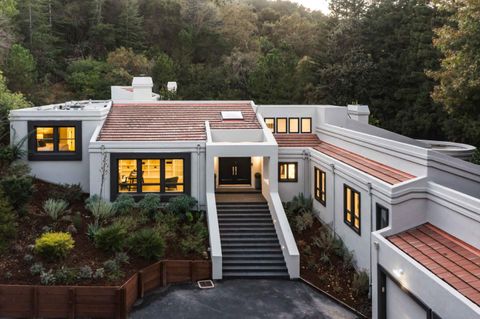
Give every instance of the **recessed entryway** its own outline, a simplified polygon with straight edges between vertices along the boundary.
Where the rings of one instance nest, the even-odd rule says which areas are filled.
[[[251,157],[219,157],[219,185],[251,185]]]

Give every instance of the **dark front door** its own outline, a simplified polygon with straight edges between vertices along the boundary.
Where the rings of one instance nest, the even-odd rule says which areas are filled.
[[[232,158],[228,157],[219,158],[219,184],[251,184],[251,161],[250,157],[238,157]]]

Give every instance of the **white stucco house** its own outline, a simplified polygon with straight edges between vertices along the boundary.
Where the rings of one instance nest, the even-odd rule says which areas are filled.
[[[471,150],[466,145],[414,140],[367,124],[370,111],[367,106],[299,105],[257,105],[251,101],[162,101],[153,92],[151,78],[135,78],[130,87],[112,87],[112,99],[107,101],[80,101],[15,110],[10,113],[12,143],[28,135],[27,160],[35,177],[55,183],[79,183],[85,192],[113,200],[120,194],[127,193],[139,198],[148,193],[158,193],[164,201],[179,194],[188,194],[196,198],[207,214],[214,279],[239,276],[286,275],[292,278],[299,278],[299,253],[281,203],[300,193],[314,197],[314,209],[319,218],[337,234],[354,253],[357,267],[370,273],[374,318],[480,318],[480,167],[463,160]],[[247,197],[253,194],[257,173],[261,174],[261,191],[266,203],[250,202]],[[218,193],[242,193],[243,202],[218,203]]]

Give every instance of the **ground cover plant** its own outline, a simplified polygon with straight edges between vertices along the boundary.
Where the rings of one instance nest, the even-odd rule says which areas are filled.
[[[90,197],[82,192],[80,185],[56,185],[29,177],[28,167],[18,163],[16,157],[0,159],[3,169],[0,175],[0,250],[2,254],[0,261],[0,283],[17,284],[62,285],[105,285],[120,284],[134,273],[159,259],[207,259],[208,233],[203,212],[196,211],[196,202],[192,197],[182,196],[172,199],[170,203],[160,202],[160,196],[152,194],[137,202],[129,195],[121,195],[112,204],[97,196]],[[10,190],[14,193],[22,189],[26,190],[21,201],[6,195]],[[2,153],[10,154],[17,151],[2,149]],[[15,182],[13,186],[6,182],[14,179],[22,182]]]
[[[300,252],[301,260],[301,277],[366,315],[370,317],[371,305],[368,295],[369,289],[369,276],[364,270],[355,270],[353,254],[345,245],[340,237],[334,235],[328,226],[324,224],[314,215],[312,199],[300,194],[284,204],[285,210]]]

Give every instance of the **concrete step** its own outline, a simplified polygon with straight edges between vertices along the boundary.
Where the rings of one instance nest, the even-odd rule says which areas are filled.
[[[280,248],[278,241],[273,243],[269,243],[261,242],[263,243],[257,242],[246,243],[238,242],[226,242],[222,241],[222,250],[225,248],[251,248],[255,247],[260,248]]]
[[[267,255],[276,254],[282,254],[283,257],[283,255],[280,246],[276,246],[278,247],[239,247],[229,248],[231,247],[226,248],[222,247],[222,254],[228,255],[241,254],[263,254]]]
[[[237,221],[238,222],[251,221],[255,222],[256,221],[264,221],[272,223],[272,219],[269,215],[261,216],[248,215],[234,216],[230,216],[226,215],[228,216],[218,216],[219,221],[229,222],[233,222]]]
[[[272,232],[238,232],[230,233],[232,232],[225,233],[221,233],[221,240],[228,239],[239,239],[237,240],[249,238],[256,239],[271,239],[278,240],[278,239],[275,232],[271,231]]]
[[[223,272],[223,278],[266,278],[264,277],[273,278],[285,278],[285,279],[289,278],[288,272],[286,271],[270,271],[266,272],[248,271],[227,271]]]
[[[272,226],[268,227],[240,227],[232,228],[224,227],[220,226],[220,232],[221,234],[226,233],[231,233],[254,232],[258,233],[267,232],[271,232],[275,233],[275,229],[272,224]]]
[[[246,265],[242,264],[238,265],[233,265],[227,264],[229,265],[223,265],[222,268],[224,272],[227,271],[254,271],[258,272],[275,271],[282,271],[286,272],[288,271],[285,265],[270,265],[266,264],[262,265]]]
[[[273,224],[270,220],[270,222],[235,222],[231,223],[223,221],[219,221],[219,227],[227,229],[228,228],[246,228],[244,227],[251,228],[262,228],[267,227],[274,228]]]
[[[270,237],[262,238],[251,238],[233,237],[229,237],[221,238],[221,242],[224,243],[270,243],[274,243],[278,244],[278,239],[274,236],[268,236]]]
[[[283,259],[267,259],[263,260],[257,259],[226,259],[228,260],[223,260],[222,263],[225,267],[225,265],[237,266],[241,265],[250,266],[261,266],[265,265],[272,266],[285,266],[285,263]]]
[[[226,213],[237,213],[244,214],[242,213],[257,214],[270,214],[270,211],[267,209],[251,209],[243,208],[225,209],[221,209],[217,208],[217,214]]]
[[[237,253],[224,253],[223,252],[222,259],[224,261],[230,260],[233,261],[245,260],[252,261],[273,260],[280,261],[284,262],[284,257],[282,253],[281,252],[277,253],[268,254],[256,253],[249,254]]]

